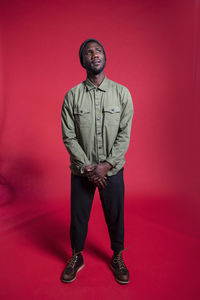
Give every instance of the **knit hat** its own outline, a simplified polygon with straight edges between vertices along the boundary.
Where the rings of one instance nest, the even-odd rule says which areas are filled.
[[[79,56],[81,65],[85,68],[83,64],[83,52],[85,47],[88,42],[95,42],[97,43],[102,47],[105,58],[106,61],[106,59],[105,50],[103,46],[98,40],[94,39],[88,39],[84,41],[81,45],[79,51]]]

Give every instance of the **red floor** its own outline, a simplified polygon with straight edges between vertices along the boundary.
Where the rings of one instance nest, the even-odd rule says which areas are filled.
[[[0,299],[38,299],[114,299],[163,300],[182,299],[195,300],[200,299],[200,250],[199,221],[189,216],[188,210],[184,210],[181,201],[172,199],[128,199],[125,212],[126,226],[124,260],[130,272],[130,284],[123,286],[117,284],[108,266],[111,255],[110,245],[107,230],[98,196],[95,196],[89,227],[87,239],[84,252],[85,266],[78,274],[77,278],[73,283],[65,284],[60,282],[60,275],[68,258],[71,254],[69,240],[69,204],[66,200],[48,201],[35,201],[16,200],[11,203],[4,203],[1,207],[1,217],[0,278]]]

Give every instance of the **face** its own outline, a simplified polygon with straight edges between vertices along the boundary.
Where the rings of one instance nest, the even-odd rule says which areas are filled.
[[[103,49],[98,43],[94,42],[88,42],[83,52],[83,63],[87,71],[93,74],[98,74],[102,72],[105,66],[105,58],[104,54]]]

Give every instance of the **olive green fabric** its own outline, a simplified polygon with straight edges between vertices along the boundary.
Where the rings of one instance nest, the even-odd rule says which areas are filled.
[[[115,174],[125,165],[125,160],[124,156],[128,148],[129,144],[131,128],[131,123],[134,109],[131,96],[129,90],[125,87],[117,83],[110,80],[106,76],[98,88],[88,79],[69,90],[66,95],[63,103],[61,115],[62,123],[62,131],[63,141],[70,155],[70,159],[71,163],[70,167],[74,175],[82,175],[84,172],[84,167],[90,164],[97,164],[104,161],[109,162],[113,167],[107,174],[109,177]]]

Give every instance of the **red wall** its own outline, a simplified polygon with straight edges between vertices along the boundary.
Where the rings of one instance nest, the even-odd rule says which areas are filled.
[[[158,300],[199,299],[200,207],[200,141],[199,137],[200,121],[200,47],[200,0],[113,0],[109,1],[25,0],[0,0],[0,233],[1,237],[0,256],[0,299],[66,299],[66,294],[69,299],[150,299]],[[78,51],[81,43],[91,37],[101,40],[107,55],[106,75],[111,79],[127,86],[131,92],[135,110],[130,147],[126,156],[125,176],[126,180],[125,217],[125,260],[130,271],[130,284],[126,287],[116,286],[106,263],[110,258],[109,237],[99,199],[95,198],[84,255],[87,267],[81,271],[74,286],[61,285],[59,278],[67,258],[71,253],[69,233],[70,215],[70,181],[69,158],[61,137],[61,108],[65,93],[71,88],[85,79],[85,71],[79,63]]]
[[[199,196],[199,153],[200,149],[199,140],[199,63],[199,1],[146,0],[140,1],[127,0],[94,2],[89,0],[85,1],[8,1],[1,1],[1,8],[0,89],[1,102],[0,107],[0,178],[2,186],[1,194],[3,201],[16,197],[38,197],[55,200],[66,197],[68,190],[66,185],[69,178],[68,155],[62,142],[60,120],[61,105],[66,91],[86,78],[85,73],[80,65],[78,55],[79,47],[83,40],[92,37],[99,39],[105,47],[107,55],[106,75],[111,79],[127,86],[132,94],[135,111],[133,122],[131,143],[127,156],[126,173],[127,195],[152,195],[175,195],[189,197],[196,200]]]

